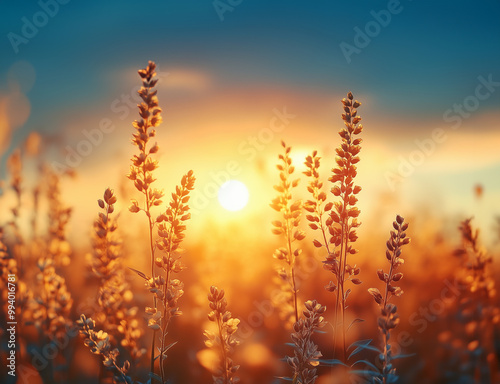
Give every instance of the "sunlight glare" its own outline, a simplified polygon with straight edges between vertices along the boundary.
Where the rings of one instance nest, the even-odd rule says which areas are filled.
[[[222,185],[219,190],[218,195],[218,199],[221,206],[227,210],[232,211],[238,211],[242,209],[247,205],[249,198],[249,193],[247,187],[241,182],[237,180],[229,180]]]

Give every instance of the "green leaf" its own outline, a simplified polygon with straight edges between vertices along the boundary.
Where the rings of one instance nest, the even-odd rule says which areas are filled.
[[[322,365],[327,366],[342,365],[346,367],[350,367],[347,365],[343,362],[337,359],[327,359],[329,360],[321,359],[316,360]]]
[[[361,345],[367,345],[371,343],[372,341],[372,339],[365,339],[363,340],[359,340],[354,342],[347,347],[347,350],[351,349],[353,347],[357,347]]]
[[[353,367],[357,364],[365,364],[372,368],[375,372],[379,372],[380,371],[378,367],[377,367],[372,363],[366,360],[358,360],[352,364],[352,368]]]
[[[162,378],[158,375],[153,372],[149,372],[149,376],[150,378],[155,380],[161,383],[163,383],[162,380]]]
[[[415,353],[410,353],[412,354],[399,354],[391,357],[392,360],[405,358],[412,357],[416,355]]]
[[[350,324],[347,329],[346,332],[348,332],[351,327],[355,324],[360,322],[364,322],[364,319],[359,318],[355,318]]]
[[[370,350],[374,351],[378,353],[382,353],[379,349],[373,346],[369,345],[370,344],[372,340],[368,339],[369,340],[365,340],[357,341],[351,344],[348,348],[348,351],[352,346],[356,347],[353,352],[349,355],[348,360],[353,356],[363,350]]]
[[[328,333],[327,332],[320,330],[316,329],[312,331],[315,333],[324,334]]]
[[[128,268],[137,274],[141,277],[146,280],[148,280],[148,277],[143,273],[142,272],[130,267]]]
[[[397,382],[399,377],[396,375],[392,374],[388,374],[387,377],[387,381],[385,382],[390,383],[395,383]]]

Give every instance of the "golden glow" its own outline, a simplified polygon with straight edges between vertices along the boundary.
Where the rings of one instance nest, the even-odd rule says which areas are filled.
[[[220,187],[218,194],[218,199],[221,206],[227,210],[232,211],[238,211],[242,209],[247,205],[249,198],[249,193],[247,187],[241,182],[237,180],[229,180]]]

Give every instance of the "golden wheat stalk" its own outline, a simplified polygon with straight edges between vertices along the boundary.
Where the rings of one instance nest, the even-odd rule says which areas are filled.
[[[279,275],[282,280],[288,284],[291,290],[292,303],[295,322],[299,320],[298,301],[298,289],[296,283],[295,270],[298,258],[302,251],[294,243],[305,239],[305,233],[297,227],[299,227],[301,212],[301,200],[292,201],[292,190],[298,186],[299,179],[289,180],[294,172],[295,168],[292,164],[292,160],[290,156],[291,149],[282,140],[281,144],[284,150],[284,154],[279,155],[280,163],[276,165],[279,172],[280,180],[279,184],[274,186],[279,195],[272,200],[271,207],[282,215],[282,219],[273,221],[273,233],[279,236],[283,236],[285,246],[280,248],[275,251],[273,256],[278,260],[282,261],[287,264],[287,269],[283,268],[279,271]]]
[[[113,373],[113,383],[118,384],[133,384],[133,380],[126,374],[130,368],[130,361],[125,361],[123,365],[118,364],[118,360],[119,352],[117,348],[112,349],[112,345],[110,342],[109,335],[102,330],[95,332],[95,323],[92,318],[88,318],[84,315],[81,315],[79,320],[77,320],[77,325],[79,328],[79,333],[85,337],[84,344],[89,347],[91,352],[102,357],[104,367]]]
[[[240,365],[235,365],[230,357],[234,347],[238,345],[239,341],[234,337],[238,329],[239,319],[233,318],[230,312],[226,310],[227,306],[227,302],[224,296],[224,290],[219,290],[216,286],[211,286],[208,296],[209,304],[211,311],[208,316],[209,320],[217,324],[217,334],[208,330],[204,332],[205,339],[205,345],[210,348],[219,348],[221,357],[220,360],[220,366],[213,373],[214,384],[231,384],[239,382],[239,379],[235,375]]]
[[[322,240],[314,240],[313,244],[318,248],[325,247],[327,254],[324,262],[324,268],[332,272],[336,279],[336,284],[332,281],[324,288],[328,291],[337,293],[334,312],[334,355],[337,342],[336,341],[340,317],[342,344],[342,360],[346,358],[346,335],[345,314],[347,302],[351,289],[346,287],[346,283],[350,282],[356,285],[361,284],[360,279],[356,277],[361,270],[355,265],[351,266],[348,262],[349,256],[358,252],[353,246],[357,239],[356,228],[361,225],[357,218],[360,212],[356,205],[358,200],[356,196],[362,189],[353,183],[357,173],[357,164],[360,159],[358,155],[361,149],[361,139],[356,137],[362,132],[361,118],[357,113],[357,109],[361,105],[350,92],[342,101],[344,111],[342,117],[345,126],[339,132],[342,142],[336,150],[336,167],[332,169],[333,174],[328,180],[334,184],[331,190],[332,194],[340,200],[326,203],[326,194],[321,191],[323,184],[319,179],[319,173],[320,159],[315,151],[306,158],[305,164],[308,169],[305,174],[312,178],[307,190],[313,195],[313,199],[306,202],[305,208],[310,214],[306,216],[312,229],[321,231]]]
[[[398,378],[396,373],[396,369],[393,365],[393,359],[397,356],[393,356],[390,340],[391,336],[391,331],[398,325],[400,321],[396,305],[388,301],[394,296],[399,297],[403,294],[403,290],[395,284],[401,280],[403,276],[402,272],[397,272],[398,268],[405,262],[402,256],[402,247],[410,243],[410,238],[405,234],[409,224],[404,222],[404,218],[398,215],[393,223],[394,230],[390,232],[390,238],[387,242],[386,258],[390,265],[389,271],[384,273],[383,269],[377,269],[377,276],[385,285],[385,289],[383,294],[376,288],[371,288],[368,290],[380,308],[380,315],[378,319],[378,328],[382,338],[383,349],[380,358],[382,364],[381,371],[373,376],[374,382],[383,384],[396,382]]]
[[[180,260],[179,252],[181,252],[180,245],[185,236],[184,232],[186,228],[185,222],[190,219],[189,207],[188,203],[190,198],[189,194],[194,188],[195,178],[192,171],[190,171],[182,177],[181,185],[176,187],[176,192],[172,194],[172,198],[166,211],[157,218],[159,239],[157,243],[157,248],[164,253],[162,257],[155,260],[156,265],[164,272],[165,278],[161,293],[158,297],[161,301],[163,306],[163,313],[159,319],[161,327],[160,350],[160,373],[163,381],[166,381],[166,373],[164,367],[164,361],[167,356],[166,354],[172,345],[167,345],[166,341],[168,326],[172,317],[178,316],[182,313],[178,307],[178,300],[183,294],[183,283],[178,280],[173,278],[173,274],[181,272],[184,268]],[[154,313],[151,318],[156,317]]]
[[[303,317],[298,320],[294,325],[291,337],[294,344],[294,356],[285,358],[293,370],[293,383],[302,384],[313,384],[317,378],[317,371],[316,367],[320,364],[319,359],[323,356],[317,346],[312,340],[312,335],[326,324],[323,315],[327,308],[321,305],[315,300],[310,300],[305,302],[306,309],[303,312]]]
[[[98,205],[102,209],[94,223],[94,229],[92,237],[92,244],[93,252],[89,259],[89,265],[94,275],[99,281],[97,298],[98,310],[93,316],[99,327],[108,332],[112,343],[122,338],[120,343],[129,353],[133,363],[137,363],[146,351],[139,346],[138,342],[143,333],[136,318],[138,308],[126,306],[133,300],[134,296],[126,279],[122,256],[122,242],[117,234],[118,226],[117,220],[113,215],[117,199],[113,190],[107,187],[102,198],[98,200]]]
[[[144,195],[144,205],[141,209],[138,201],[133,200],[129,210],[133,213],[143,211],[148,219],[149,243],[151,262],[151,277],[155,280],[155,254],[154,229],[156,225],[156,221],[153,217],[152,208],[162,204],[163,191],[152,187],[155,180],[153,173],[158,167],[158,162],[152,156],[158,152],[159,148],[158,144],[150,145],[150,140],[155,137],[156,133],[155,128],[162,122],[161,109],[158,104],[157,91],[153,89],[157,83],[156,74],[155,70],[157,65],[153,62],[149,60],[147,68],[137,71],[142,81],[142,87],[137,92],[143,101],[138,105],[140,118],[132,123],[136,131],[133,135],[132,143],[139,149],[139,154],[133,156],[129,174],[126,176],[131,180],[138,191]],[[151,372],[154,372],[155,348],[155,336],[156,332],[154,332],[151,345]],[[156,296],[152,305],[157,308]]]
[[[471,364],[464,365],[471,368],[464,370],[463,374],[474,378],[482,383],[488,383],[494,380],[495,370],[495,350],[494,341],[495,329],[500,323],[500,307],[496,299],[497,293],[494,279],[491,272],[493,259],[479,243],[479,230],[473,228],[471,223],[472,219],[466,219],[459,226],[462,239],[462,246],[454,252],[460,258],[462,263],[461,279],[465,290],[464,298],[459,302],[460,317],[466,321],[464,332],[467,347],[465,353]]]

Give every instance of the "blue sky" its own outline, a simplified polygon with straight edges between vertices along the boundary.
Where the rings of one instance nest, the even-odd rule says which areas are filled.
[[[362,29],[374,18],[370,12],[387,9],[387,1],[360,1],[356,2],[308,1],[274,2],[244,0],[220,20],[212,1],[151,1],[148,9],[133,1],[79,2],[73,1],[61,6],[57,14],[25,45],[20,45],[16,55],[6,35],[11,32],[20,34],[23,16],[30,20],[41,8],[35,1],[20,1],[2,5],[1,17],[0,74],[4,74],[17,60],[26,60],[33,64],[37,74],[37,81],[30,95],[35,114],[55,105],[89,102],[97,91],[102,94],[99,86],[107,72],[121,67],[140,66],[147,58],[153,58],[165,65],[174,64],[202,66],[217,74],[221,84],[269,83],[328,89],[339,87],[375,92],[382,103],[388,102],[408,113],[439,113],[458,95],[467,94],[480,74],[491,73],[500,78],[500,3],[496,1],[401,1],[399,7],[403,11],[393,15],[391,20],[360,54],[353,54],[351,64],[347,63],[339,47],[340,42],[353,43],[355,26]],[[492,99],[481,108],[495,107],[499,101]]]

